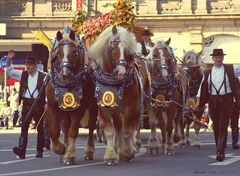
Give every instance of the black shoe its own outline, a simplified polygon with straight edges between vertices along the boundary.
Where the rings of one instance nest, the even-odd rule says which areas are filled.
[[[22,150],[17,147],[15,147],[14,146],[13,151],[17,156],[19,156],[20,159],[25,159],[25,151]]]
[[[37,158],[42,158],[43,156],[43,152],[40,152],[38,151],[35,156]]]
[[[232,148],[235,150],[239,149],[240,147],[240,146],[236,144],[232,144]]]
[[[216,160],[220,162],[222,162],[224,160],[225,156],[226,155],[222,152],[217,152]]]
[[[45,143],[44,146],[47,150],[50,150],[50,144],[49,143]]]

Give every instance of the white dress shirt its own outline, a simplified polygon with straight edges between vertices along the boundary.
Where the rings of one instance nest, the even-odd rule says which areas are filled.
[[[231,93],[232,91],[230,87],[229,80],[227,74],[225,74],[226,88],[227,89],[225,92],[225,87],[223,82],[224,80],[224,67],[223,65],[219,67],[213,66],[211,72],[210,71],[212,78],[212,83],[213,85],[210,84],[210,74],[208,77],[208,90],[211,95],[218,95],[217,92],[219,89],[219,95],[225,95],[227,93]],[[210,90],[211,88],[212,90],[212,92],[211,93]],[[209,87],[212,86],[212,88]],[[215,85],[215,89],[214,87]]]
[[[224,67],[222,64],[222,66],[218,68],[214,66],[213,65],[212,72],[212,81],[215,87],[218,89],[220,88],[222,82],[223,82]],[[233,67],[235,77],[240,81],[240,64],[234,64]],[[226,74],[226,81],[227,93],[228,93],[232,92],[230,87],[229,80]],[[200,97],[201,88],[202,84],[203,81],[205,76],[203,75],[202,81],[198,90],[197,97]],[[221,95],[225,94],[225,91],[224,84],[221,89],[219,94]],[[216,95],[216,92],[214,88],[212,88],[212,95]],[[208,87],[210,84],[210,75],[208,78]],[[210,89],[208,89],[209,91],[210,94]],[[209,86],[208,88],[210,88]]]
[[[22,95],[23,97],[28,98],[32,98],[30,94],[33,94],[33,98],[36,98],[38,95],[38,90],[36,89],[37,85],[37,84],[39,72],[38,70],[33,76],[30,74],[29,73],[28,80],[28,87],[29,91],[27,90],[26,90],[24,95]],[[16,70],[11,66],[5,68],[8,75],[13,78],[19,81],[21,80],[22,72],[24,71],[20,70]],[[35,93],[34,91],[35,89]]]

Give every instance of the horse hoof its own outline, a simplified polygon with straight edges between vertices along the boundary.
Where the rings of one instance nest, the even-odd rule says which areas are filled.
[[[156,155],[160,152],[158,152],[158,148],[150,148],[149,151],[150,154],[152,155]]]
[[[57,147],[51,147],[56,154],[60,155],[64,155],[65,151],[65,146],[61,144],[62,145],[60,145]]]
[[[180,137],[176,136],[174,136],[173,141],[174,143],[178,143],[180,141]]]
[[[186,144],[189,145],[190,145],[190,141],[187,141]]]
[[[174,152],[173,151],[167,151],[164,153],[168,156],[170,156],[174,155]]]
[[[87,160],[93,160],[93,152],[88,152],[87,154],[86,152],[84,159]]]
[[[107,161],[106,162],[106,166],[116,166],[117,164],[117,160],[115,159],[111,159]]]
[[[63,164],[63,158],[62,155],[59,159],[60,163]]]
[[[74,165],[74,162],[75,158],[73,157],[69,158],[67,158],[63,159],[63,164],[67,166],[72,165]]]
[[[134,157],[134,155],[130,156],[120,156],[120,159],[126,162],[127,162],[131,161]]]
[[[140,148],[137,147],[135,151],[135,153],[139,153],[140,152]]]
[[[182,143],[184,144],[180,144],[181,148],[185,149],[186,148],[186,144]]]
[[[200,150],[200,145],[194,145],[194,149],[196,150]]]

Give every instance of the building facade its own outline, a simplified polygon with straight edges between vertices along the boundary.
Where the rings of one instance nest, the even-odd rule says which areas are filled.
[[[240,43],[240,0],[137,0],[133,2],[135,7],[136,21],[137,25],[150,29],[154,34],[151,40],[166,39],[171,36],[171,44],[174,49],[177,56],[181,57],[183,50],[188,50],[193,49],[199,52],[203,51],[206,62],[211,62],[209,55],[213,47],[221,47],[226,50],[227,56],[226,62],[240,62],[240,60],[237,56],[237,47]],[[6,25],[6,32],[2,27],[0,34],[0,56],[3,56],[10,49],[14,49],[17,53],[18,57],[23,58],[27,56],[33,50],[42,59],[42,63],[46,64],[47,57],[48,53],[42,50],[46,50],[39,40],[35,40],[35,35],[39,29],[43,30],[49,38],[54,38],[58,30],[67,25],[71,26],[75,13],[71,4],[76,4],[75,0],[0,0],[0,27]],[[97,12],[106,13],[112,9],[115,2],[114,0],[83,0],[83,8],[87,9],[92,16]]]

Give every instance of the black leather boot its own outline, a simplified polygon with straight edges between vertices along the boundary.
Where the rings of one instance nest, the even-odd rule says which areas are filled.
[[[19,156],[20,159],[25,159],[26,147],[26,139],[23,138],[25,137],[20,137],[19,140],[19,146],[18,147],[14,147],[13,150],[14,153],[18,156]]]
[[[239,149],[240,147],[237,143],[238,143],[238,141],[239,129],[237,128],[233,128],[232,131],[232,148],[235,149]]]
[[[14,147],[13,150],[14,153],[21,159],[25,159],[25,153],[25,152],[27,152],[22,149],[18,147]]]
[[[216,160],[220,162],[224,160],[225,156],[225,148],[226,144],[223,142],[227,141],[223,138],[225,137],[219,137],[218,140],[217,151],[216,156]]]

